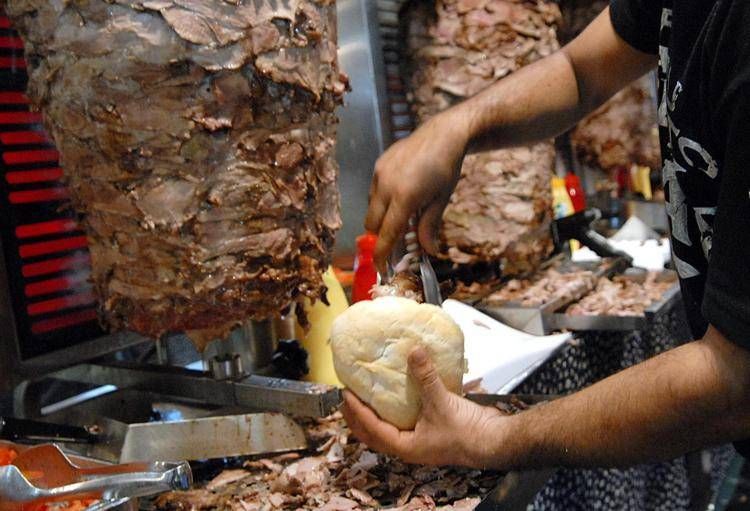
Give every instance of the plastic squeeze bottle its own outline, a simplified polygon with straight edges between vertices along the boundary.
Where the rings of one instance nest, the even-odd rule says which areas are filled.
[[[343,288],[336,278],[333,269],[329,268],[323,275],[323,280],[328,289],[326,294],[329,306],[318,299],[313,306],[307,299],[305,303],[305,310],[311,326],[306,335],[300,327],[297,327],[297,336],[301,341],[302,345],[308,353],[308,364],[310,370],[304,380],[332,385],[342,386],[336,375],[333,365],[332,353],[329,340],[332,324],[336,317],[349,307]]]
[[[371,291],[377,280],[377,272],[374,262],[374,251],[377,241],[377,235],[368,233],[360,236],[356,239],[357,251],[354,263],[354,278],[352,292],[352,302],[356,303],[360,301],[371,299]]]

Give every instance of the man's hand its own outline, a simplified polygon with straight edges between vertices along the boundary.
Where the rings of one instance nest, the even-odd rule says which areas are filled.
[[[430,253],[437,253],[437,235],[443,212],[456,185],[468,141],[468,129],[461,124],[466,121],[455,115],[456,110],[449,110],[432,118],[418,129],[409,137],[393,144],[377,161],[370,193],[370,202],[365,225],[367,230],[380,233],[374,257],[380,266],[387,257],[398,238],[405,232],[410,216],[421,211],[418,231],[420,244]]]
[[[413,431],[402,431],[381,419],[349,391],[345,391],[343,413],[355,436],[375,450],[397,456],[407,462],[428,465],[458,465],[479,468],[487,468],[490,462],[489,457],[491,450],[484,449],[491,443],[483,440],[492,439],[497,442],[506,419],[497,408],[480,406],[448,391],[439,377],[426,352],[418,347],[409,356],[409,367],[411,375],[419,389],[422,402],[421,414]],[[502,460],[492,459],[494,465]]]
[[[467,150],[476,151],[527,144],[553,137],[565,131],[621,88],[656,65],[656,57],[642,53],[627,45],[613,30],[608,7],[581,35],[563,49],[506,77],[478,94],[433,117],[407,138],[391,146],[377,162],[370,197],[370,204],[365,225],[368,231],[379,233],[379,240],[374,254],[380,270],[396,242],[405,232],[411,214],[420,213],[419,240],[423,248],[433,254],[438,250],[436,240],[443,212],[456,185],[463,157]]]

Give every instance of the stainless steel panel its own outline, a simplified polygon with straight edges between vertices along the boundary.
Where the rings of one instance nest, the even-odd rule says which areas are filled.
[[[340,167],[339,185],[341,193],[341,207],[343,226],[337,237],[336,254],[349,254],[355,251],[355,238],[363,232],[363,223],[367,206],[370,182],[375,162],[390,141],[388,126],[383,57],[378,29],[378,15],[374,0],[337,0],[339,55],[340,65],[350,78],[352,90],[345,97],[345,105],[338,112],[340,119],[337,144],[337,157]]]

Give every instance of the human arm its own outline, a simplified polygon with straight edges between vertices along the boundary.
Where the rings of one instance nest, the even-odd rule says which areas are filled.
[[[371,190],[370,203],[365,225],[368,230],[380,233],[375,257],[381,263],[404,231],[410,216],[421,210],[419,234],[421,244],[432,253],[437,251],[435,239],[443,211],[455,186],[464,154],[469,150],[496,148],[534,142],[554,136],[566,130],[625,85],[656,65],[655,56],[635,50],[615,33],[608,10],[605,10],[581,35],[560,51],[514,73],[471,98],[431,118],[407,138],[392,145],[377,162]]]
[[[716,329],[710,328],[704,338],[660,355],[608,378],[577,393],[508,417],[489,407],[480,407],[449,392],[437,381],[430,363],[411,363],[412,373],[422,389],[423,413],[414,431],[399,431],[381,420],[351,395],[347,396],[344,413],[355,435],[376,449],[397,455],[410,462],[432,464],[459,464],[480,468],[527,469],[545,466],[617,466],[670,458],[682,453],[746,437],[750,431],[750,352],[730,342]]]

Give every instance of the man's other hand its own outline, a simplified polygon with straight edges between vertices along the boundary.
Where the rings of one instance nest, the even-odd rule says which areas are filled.
[[[499,410],[493,407],[483,407],[448,391],[439,377],[425,350],[417,348],[409,356],[409,368],[411,376],[418,386],[422,403],[422,410],[414,430],[402,431],[382,420],[368,407],[349,391],[345,391],[342,412],[355,437],[377,451],[396,456],[409,463],[429,465],[457,465],[478,468],[490,468],[502,460],[490,460],[490,445],[495,444],[504,429],[505,418]]]

